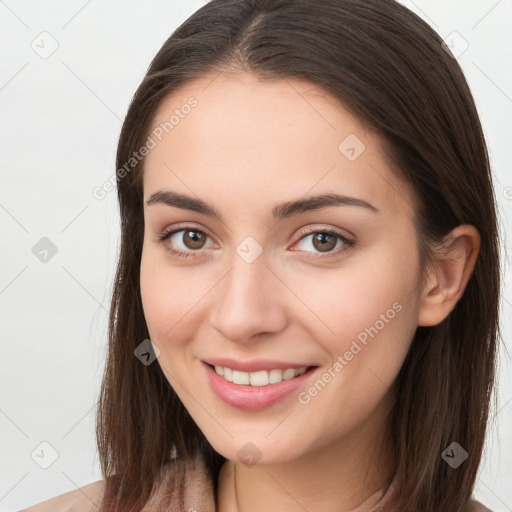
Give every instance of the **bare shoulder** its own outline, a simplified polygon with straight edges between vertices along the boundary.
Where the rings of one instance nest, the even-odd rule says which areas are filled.
[[[60,495],[25,509],[19,512],[97,512],[104,485],[104,480],[100,480]]]

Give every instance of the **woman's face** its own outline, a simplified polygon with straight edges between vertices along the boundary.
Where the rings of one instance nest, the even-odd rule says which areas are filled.
[[[334,448],[367,447],[381,434],[392,400],[392,384],[404,360],[417,325],[420,306],[419,269],[412,196],[406,186],[396,178],[383,155],[379,140],[320,87],[300,79],[263,82],[251,75],[223,73],[192,82],[165,99],[154,120],[143,180],[145,229],[141,268],[141,292],[150,338],[159,350],[158,361],[168,380],[214,449],[230,460],[263,464],[284,462]],[[221,377],[205,363],[230,368]],[[296,378],[291,368],[309,370]],[[163,242],[158,241],[160,234],[169,235]]]

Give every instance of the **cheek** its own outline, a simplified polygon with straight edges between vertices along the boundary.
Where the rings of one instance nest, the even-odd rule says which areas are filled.
[[[413,258],[405,264],[391,257],[387,258],[381,257],[378,265],[362,262],[344,268],[324,281],[317,278],[315,288],[303,285],[300,296],[308,298],[308,305],[322,321],[309,313],[309,336],[330,355],[331,361],[315,382],[298,397],[311,428],[335,434],[354,428],[375,412],[390,390],[406,356],[417,325],[417,300],[414,292],[417,272]],[[301,282],[313,282],[303,276]],[[331,414],[325,415],[324,410],[330,410]]]
[[[151,339],[156,342],[161,350],[167,350],[174,345],[178,345],[187,339],[191,325],[198,325],[196,321],[200,311],[199,303],[213,285],[206,272],[203,276],[197,270],[191,270],[185,266],[170,265],[165,252],[162,248],[148,248],[145,243],[142,254],[140,274],[140,280],[142,303],[145,317]]]
[[[317,270],[315,275],[302,274],[291,287],[299,297],[304,297],[310,311],[301,314],[310,319],[308,323],[311,338],[316,340],[331,356],[333,361],[341,356],[345,374],[350,374],[353,381],[364,386],[364,379],[372,378],[370,368],[388,384],[392,382],[404,360],[417,325],[418,297],[416,284],[418,269],[414,253],[407,258],[399,257],[400,248],[369,254],[364,258],[354,259],[329,274],[321,275]]]

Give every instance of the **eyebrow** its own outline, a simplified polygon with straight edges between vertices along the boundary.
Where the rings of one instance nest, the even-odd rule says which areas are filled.
[[[380,212],[376,207],[364,200],[358,198],[336,194],[323,194],[286,202],[280,204],[275,206],[272,211],[272,215],[274,219],[282,219],[291,217],[300,214],[332,206],[352,206],[364,208],[374,213]],[[186,195],[167,190],[161,190],[152,194],[146,202],[147,206],[158,204],[163,204],[169,206],[192,211],[217,219],[223,222],[221,214],[212,206],[200,199],[191,197]]]

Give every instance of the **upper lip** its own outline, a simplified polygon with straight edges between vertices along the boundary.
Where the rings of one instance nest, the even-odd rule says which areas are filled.
[[[208,364],[216,366],[227,367],[231,369],[250,373],[264,370],[281,369],[283,370],[292,368],[293,369],[297,369],[305,367],[314,366],[306,363],[299,363],[287,362],[272,360],[257,360],[243,361],[226,358],[211,358],[203,361]]]

